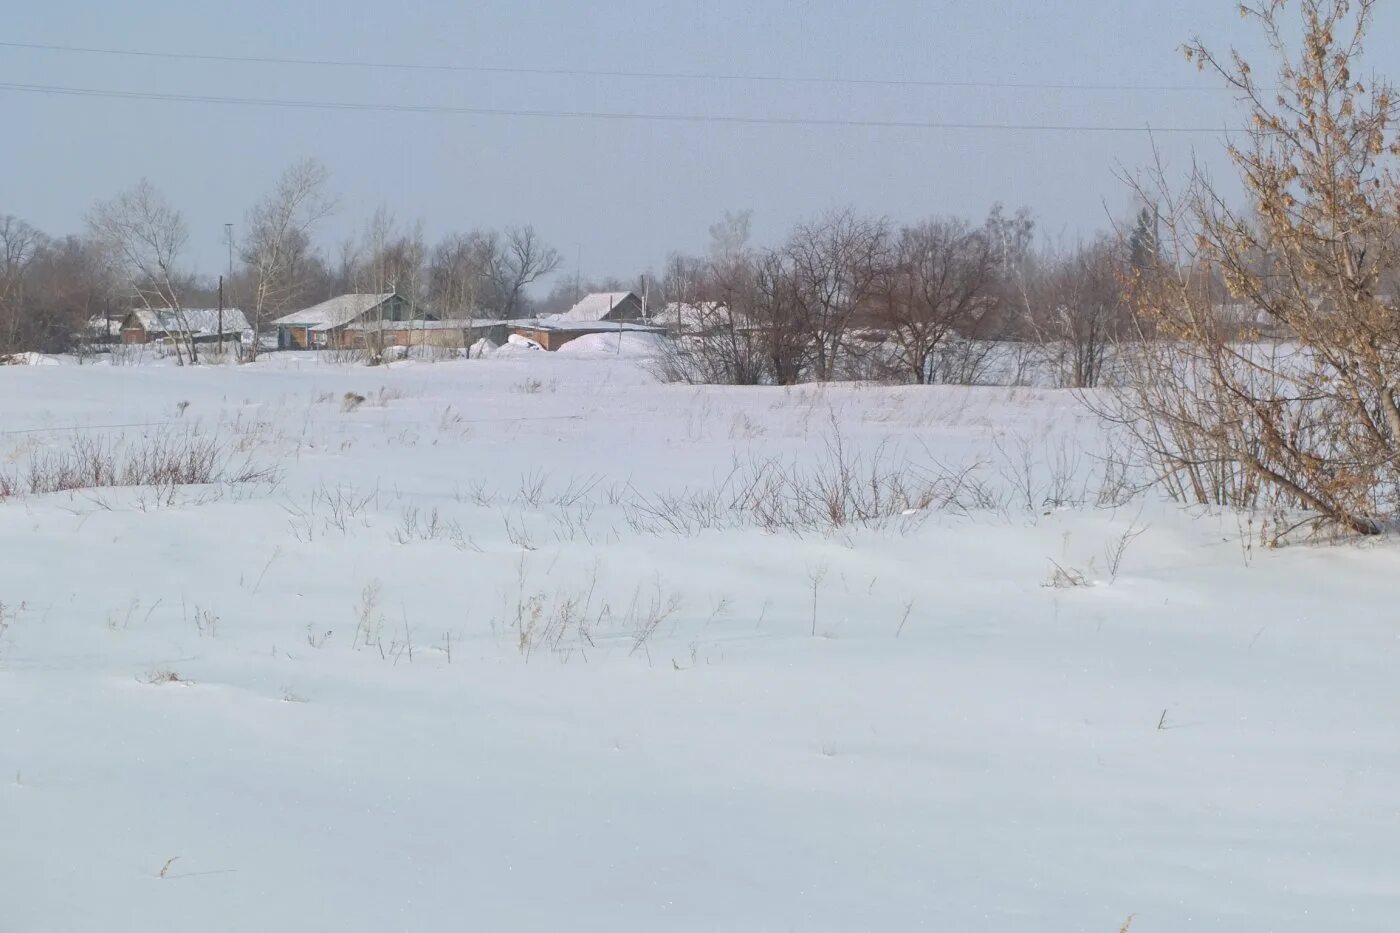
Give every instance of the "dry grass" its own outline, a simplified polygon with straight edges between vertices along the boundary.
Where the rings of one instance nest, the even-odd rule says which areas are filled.
[[[191,685],[192,681],[179,675],[174,669],[158,667],[147,671],[138,678],[139,682],[149,685],[158,686],[173,684]]]
[[[736,460],[728,476],[715,486],[649,496],[637,492],[624,506],[624,515],[631,528],[638,533],[695,535],[702,531],[753,526],[770,532],[823,533],[851,527],[911,530],[935,510],[959,513],[1003,506],[1003,499],[980,479],[981,463],[954,469],[931,459],[919,461],[894,453],[884,444],[868,456],[848,449],[837,433],[820,456],[785,462],[776,458]]]
[[[0,471],[0,499],[23,492],[34,495],[114,487],[150,487],[167,492],[181,486],[263,483],[275,484],[281,478],[278,470],[238,456],[216,437],[189,432],[162,430],[133,439],[97,435],[74,437],[64,445],[33,449],[19,471]]]
[[[1052,571],[1046,582],[1041,585],[1046,588],[1060,589],[1073,588],[1088,588],[1093,586],[1092,582],[1084,572],[1074,567],[1067,568],[1051,558]]]
[[[508,590],[505,604],[506,626],[520,654],[527,662],[542,649],[566,661],[577,652],[587,661],[588,651],[602,647],[625,645],[628,657],[642,652],[651,664],[650,643],[663,623],[675,617],[682,607],[682,599],[678,593],[668,591],[659,575],[634,587],[624,609],[616,611],[609,599],[599,595],[599,569],[594,566],[586,586],[550,591],[535,588],[528,583],[527,565],[523,556],[517,567],[517,578],[513,593]]]

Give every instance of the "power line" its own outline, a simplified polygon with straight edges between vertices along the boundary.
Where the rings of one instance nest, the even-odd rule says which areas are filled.
[[[0,47],[29,50],[131,57],[167,60],[346,68],[362,68],[405,71],[633,79],[644,79],[894,87],[1126,92],[1219,93],[1223,88],[1176,84],[1136,84],[903,79],[895,78],[845,78],[803,75],[606,70],[480,65],[389,62],[365,60],[235,55],[124,49],[0,41]]]
[[[1209,134],[1233,131],[1232,127],[1123,125],[1097,124],[1005,123],[794,117],[763,117],[726,114],[530,109],[241,97],[113,90],[65,86],[12,83],[0,83],[0,91],[45,95],[316,110],[475,116],[496,116],[648,122],[889,129],[1125,133],[1184,134]]]

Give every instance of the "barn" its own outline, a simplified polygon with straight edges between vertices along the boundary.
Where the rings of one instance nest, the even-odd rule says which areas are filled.
[[[121,342],[125,344],[141,344],[178,340],[198,343],[237,342],[249,338],[251,328],[243,312],[237,308],[213,309],[143,309],[130,310],[120,324]]]

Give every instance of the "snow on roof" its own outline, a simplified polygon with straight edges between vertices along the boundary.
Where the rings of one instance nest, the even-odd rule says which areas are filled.
[[[237,334],[252,330],[241,309],[233,308],[218,309],[214,308],[186,308],[178,311],[171,309],[138,309],[132,312],[141,327],[150,333],[187,334],[193,337],[216,336],[221,332],[225,334]]]
[[[495,319],[483,318],[459,319],[431,320],[417,319],[409,321],[359,321],[346,325],[346,329],[352,331],[397,330],[466,330],[502,326],[506,326],[507,322]]]
[[[700,327],[718,323],[724,320],[728,307],[721,301],[704,301],[694,303],[672,302],[667,304],[650,318],[652,322],[669,326]]]
[[[664,333],[664,328],[653,323],[640,321],[579,321],[563,320],[560,314],[552,317],[530,322],[522,322],[516,325],[519,329],[561,332],[590,333],[613,333],[621,331],[631,331],[651,333]]]
[[[566,312],[551,316],[549,320],[565,321],[594,322],[603,321],[613,309],[628,299],[639,300],[633,292],[604,292],[588,294]]]
[[[341,295],[305,309],[283,316],[270,323],[274,325],[304,326],[317,331],[330,330],[347,324],[393,297],[394,292],[386,293],[356,293]]]

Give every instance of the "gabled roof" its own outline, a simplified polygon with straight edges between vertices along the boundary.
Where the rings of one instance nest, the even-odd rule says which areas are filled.
[[[222,334],[238,334],[252,330],[241,309],[231,308],[220,309],[200,308],[187,308],[177,311],[170,309],[138,309],[131,312],[128,318],[134,318],[147,333],[160,333],[195,337],[216,336],[220,333],[220,323],[222,319]]]
[[[592,322],[603,321],[614,308],[629,300],[641,302],[634,292],[614,292],[592,293],[584,297],[568,311],[549,318],[558,321]]]
[[[332,330],[357,319],[395,296],[394,292],[386,293],[356,293],[341,295],[305,309],[284,316],[270,322],[274,325],[303,326],[317,331]]]

